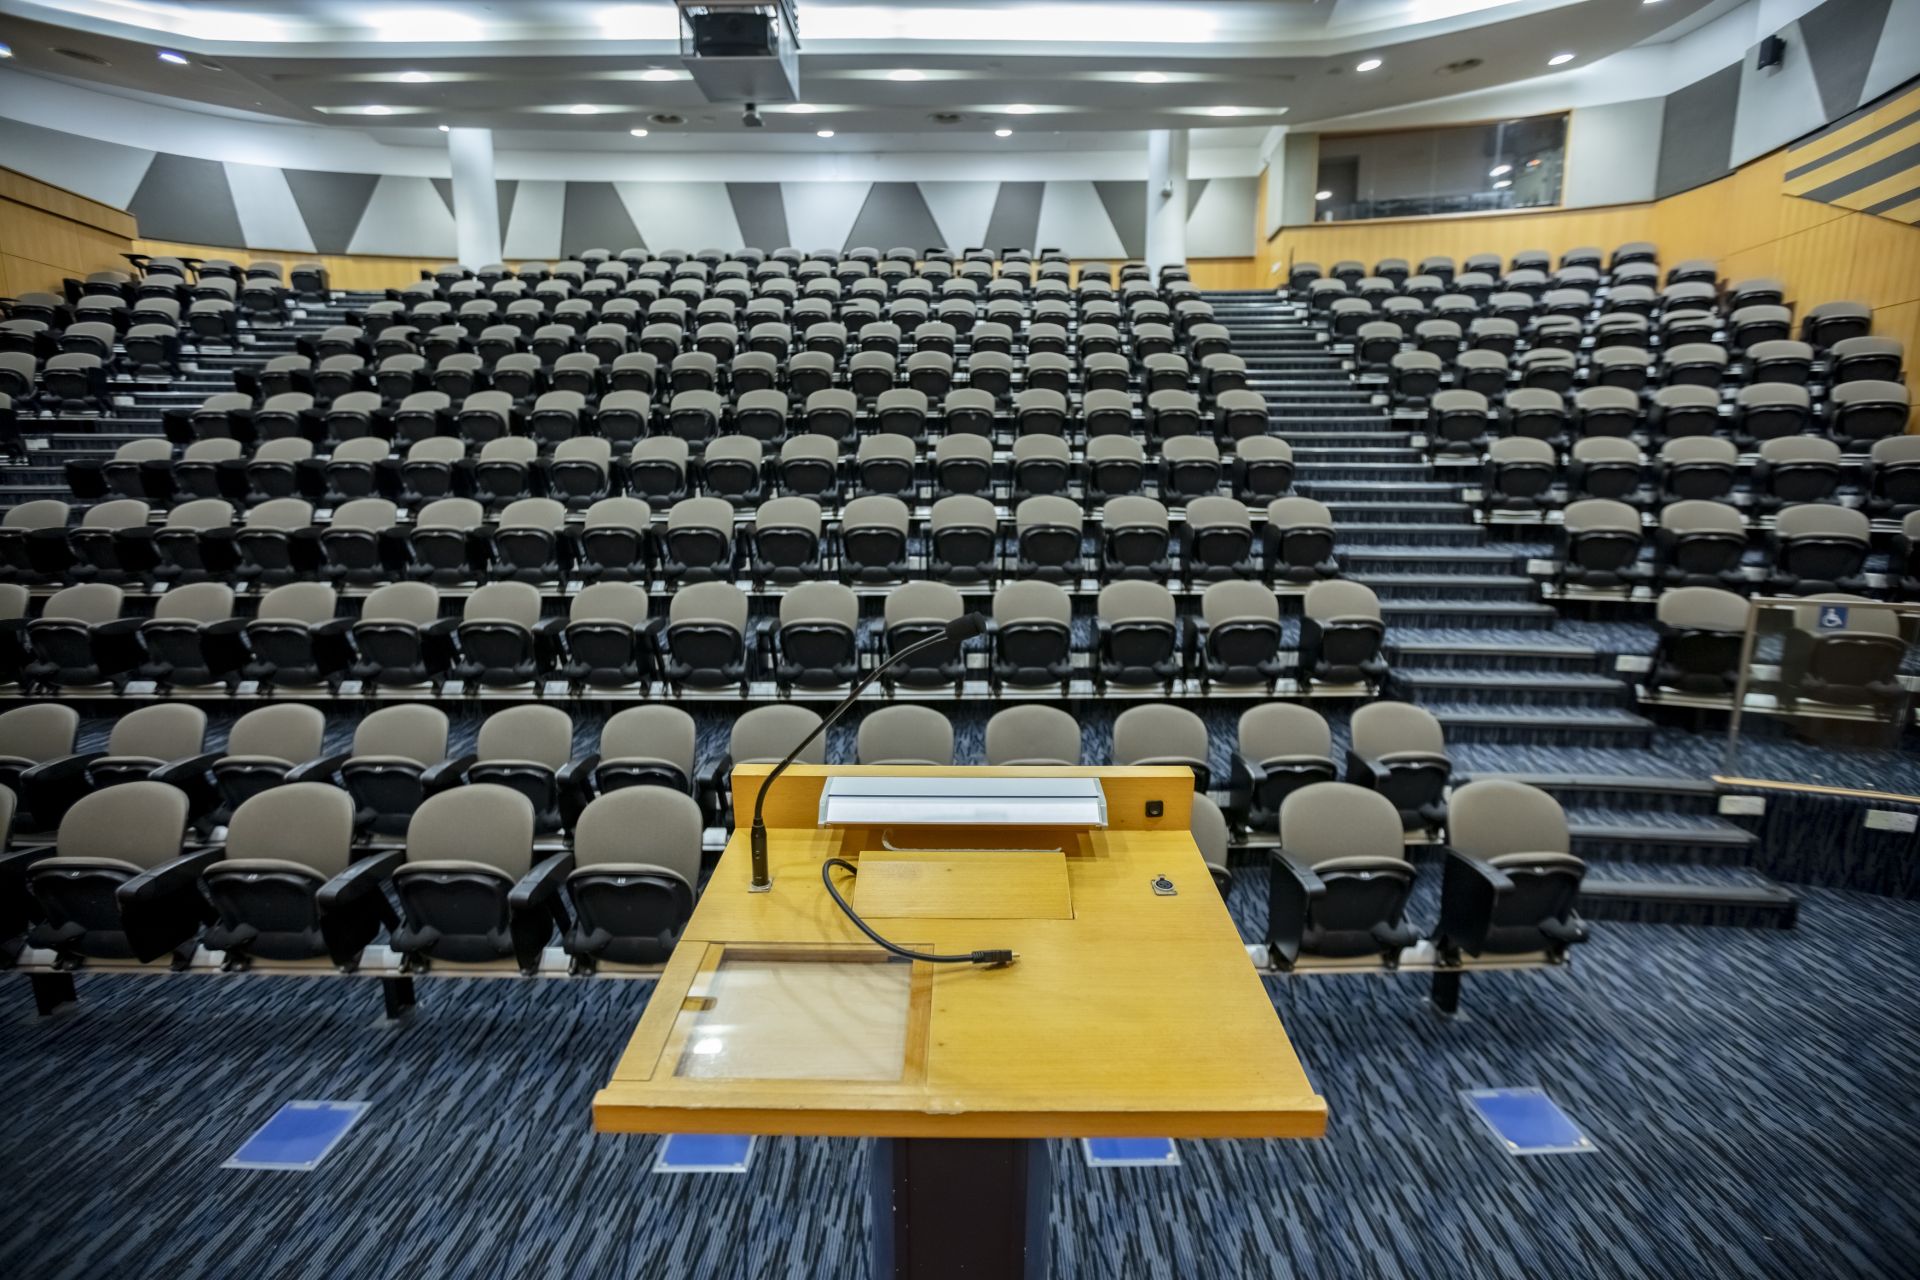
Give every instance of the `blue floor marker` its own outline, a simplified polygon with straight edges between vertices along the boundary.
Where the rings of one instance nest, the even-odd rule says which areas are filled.
[[[749,1167],[756,1139],[749,1135],[674,1134],[666,1137],[659,1149],[651,1172],[665,1174],[694,1173],[743,1173]]]
[[[317,1168],[369,1108],[369,1102],[288,1101],[263,1125],[221,1167],[232,1169],[269,1170],[307,1172]]]
[[[1091,1168],[1130,1167],[1177,1167],[1181,1161],[1171,1138],[1087,1138],[1082,1140],[1086,1164]]]
[[[1465,1090],[1460,1094],[1510,1155],[1590,1153],[1597,1150],[1594,1144],[1542,1089],[1535,1088]]]

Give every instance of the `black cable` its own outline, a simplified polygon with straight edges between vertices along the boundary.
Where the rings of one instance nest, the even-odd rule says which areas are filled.
[[[967,963],[991,966],[1005,966],[1018,958],[1012,950],[981,950],[960,954],[934,954],[911,951],[884,938],[864,921],[838,891],[831,878],[831,870],[837,866],[857,877],[858,867],[844,858],[828,858],[822,865],[822,877],[826,890],[843,913],[873,942],[891,954],[907,959],[935,963]]]

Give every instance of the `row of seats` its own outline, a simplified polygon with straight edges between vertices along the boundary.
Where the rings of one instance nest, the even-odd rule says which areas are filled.
[[[355,838],[371,840],[402,834],[423,800],[456,785],[497,784],[519,789],[534,803],[537,830],[547,836],[573,833],[590,801],[632,786],[663,786],[698,800],[706,825],[728,826],[733,764],[775,762],[821,723],[817,712],[793,704],[756,708],[735,720],[725,756],[699,763],[694,720],[684,711],[664,704],[628,708],[607,719],[593,748],[578,757],[573,720],[557,707],[525,706],[494,712],[482,722],[472,753],[454,754],[444,711],[419,705],[385,707],[357,720],[349,750],[325,754],[326,717],[315,707],[295,703],[258,708],[235,719],[222,750],[208,750],[205,712],[188,705],[146,706],[117,720],[102,752],[76,751],[77,712],[61,704],[43,704],[0,714],[0,782],[19,798],[18,830],[51,832],[83,795],[140,779],[168,783],[189,795],[189,820],[199,831],[214,832],[252,797],[284,784],[325,780],[355,797]],[[1110,764],[1190,767],[1199,793],[1226,782],[1224,813],[1242,830],[1289,833],[1278,825],[1284,800],[1300,788],[1340,778],[1329,727],[1319,713],[1298,704],[1270,702],[1240,716],[1228,779],[1213,776],[1207,727],[1197,713],[1168,704],[1143,704],[1122,711],[1113,724]],[[1344,779],[1390,799],[1406,831],[1437,838],[1447,824],[1451,765],[1437,720],[1405,702],[1378,702],[1355,710]],[[954,726],[939,710],[919,704],[871,710],[859,721],[853,763],[878,766],[949,766],[956,763]],[[1079,722],[1065,710],[1035,704],[996,711],[985,726],[984,763],[990,766],[1077,766],[1084,763]],[[816,739],[802,754],[802,763],[827,763],[826,744]]]
[[[1579,438],[1564,455],[1546,438],[1516,436],[1493,439],[1487,446],[1482,469],[1481,503],[1489,512],[1542,512],[1581,498],[1606,498],[1650,507],[1685,500],[1731,502],[1763,515],[1794,504],[1846,501],[1849,488],[1857,505],[1869,516],[1900,518],[1920,507],[1920,436],[1903,434],[1876,441],[1863,463],[1855,466],[1833,441],[1813,436],[1780,437],[1761,442],[1752,460],[1743,459],[1735,443],[1722,437],[1690,436],[1667,440],[1650,461],[1633,439],[1607,436]]]
[[[1210,437],[1185,436],[1159,441],[1153,466],[1144,442],[1126,435],[1093,436],[1080,450],[1063,437],[1041,434],[1020,437],[1003,451],[988,437],[965,432],[943,436],[932,447],[898,432],[881,432],[861,438],[851,450],[830,434],[811,432],[790,436],[774,448],[753,435],[713,439],[697,456],[684,436],[642,438],[616,453],[614,442],[596,435],[563,439],[546,452],[530,437],[500,435],[477,445],[457,437],[430,437],[397,449],[383,437],[357,437],[333,444],[323,454],[306,438],[274,438],[250,448],[230,438],[197,439],[177,452],[165,438],[141,437],[119,446],[107,458],[71,460],[64,469],[68,489],[81,499],[131,498],[158,508],[213,498],[244,506],[295,497],[329,506],[377,497],[411,509],[444,497],[471,497],[494,508],[528,496],[550,497],[577,511],[624,493],[659,506],[696,494],[750,506],[772,495],[811,499],[830,507],[864,496],[933,501],[953,496],[1080,497],[1086,504],[1152,492],[1174,506],[1215,494],[1224,486],[1243,501],[1261,504],[1288,493],[1295,473],[1292,447],[1276,435],[1247,435],[1222,448]]]
[[[1755,627],[1758,633],[1780,632],[1779,673],[1772,686],[1790,710],[1801,701],[1868,709],[1884,717],[1893,715],[1911,696],[1898,679],[1910,647],[1897,614],[1857,595],[1834,593],[1810,597],[1783,620],[1763,615]],[[1651,684],[1685,694],[1726,697],[1739,687],[1749,603],[1737,594],[1712,586],[1681,586],[1664,591],[1656,605],[1657,644],[1652,664]],[[1920,549],[1920,521],[1914,521],[1908,535],[1909,550]],[[1920,599],[1920,579],[1909,578],[1907,599]],[[1844,623],[1834,625],[1834,606],[1844,611]]]
[[[1642,511],[1617,500],[1592,498],[1571,502],[1565,507],[1561,527],[1562,550],[1556,575],[1560,583],[1592,588],[1618,588],[1652,580],[1664,584],[1762,588],[1773,594],[1801,595],[1863,589],[1872,543],[1871,520],[1862,510],[1810,502],[1780,509],[1767,536],[1764,575],[1749,576],[1746,561],[1752,539],[1745,514],[1729,503],[1700,499],[1672,501],[1658,511],[1655,537],[1649,540]],[[1653,556],[1645,559],[1650,540]]]
[[[66,504],[51,499],[19,504],[0,517],[0,580],[23,583],[236,581],[275,584],[311,578],[367,583],[408,577],[450,584],[501,578],[529,581],[624,580],[797,582],[828,576],[875,585],[919,577],[965,583],[989,581],[1011,573],[1057,580],[1182,577],[1192,584],[1230,577],[1301,583],[1337,576],[1336,525],[1328,506],[1310,498],[1278,498],[1255,512],[1235,497],[1189,496],[1176,523],[1166,503],[1140,495],[1109,498],[1091,514],[1076,500],[1056,495],[1024,496],[1006,518],[993,501],[978,495],[941,496],[920,519],[899,496],[861,496],[844,503],[833,522],[815,498],[783,495],[746,508],[712,495],[679,499],[656,522],[650,505],[633,497],[594,500],[575,525],[566,504],[548,497],[510,500],[491,518],[482,503],[463,496],[428,500],[405,522],[396,503],[381,497],[349,499],[322,521],[305,498],[272,498],[240,513],[224,498],[195,499],[174,506],[157,525],[141,499],[97,502],[71,527]]]
[[[543,617],[543,595],[531,584],[504,581],[477,588],[466,597],[458,617],[445,617],[438,590],[424,583],[389,583],[366,595],[356,617],[340,617],[337,592],[324,584],[288,584],[265,594],[252,618],[238,615],[230,586],[198,582],[164,592],[150,617],[128,615],[122,588],[102,582],[63,588],[29,619],[24,588],[0,586],[0,675],[48,689],[148,679],[186,687],[231,684],[242,678],[294,688],[336,684],[346,677],[385,686],[414,686],[450,678],[503,687],[552,678],[595,687],[637,687],[659,678],[676,687],[723,687],[768,677],[787,687],[837,687],[852,682],[868,659],[879,661],[933,635],[965,611],[959,591],[943,582],[910,582],[886,595],[879,632],[865,639],[856,594],[841,584],[810,581],[783,594],[775,617],[753,621],[750,597],[727,581],[683,586],[672,593],[665,617],[653,617],[647,592],[629,583],[599,583],[570,595],[565,616]],[[1121,685],[1160,685],[1188,675],[1229,685],[1270,684],[1284,677],[1377,687],[1385,675],[1384,622],[1375,593],[1361,584],[1331,580],[1309,588],[1289,638],[1274,591],[1254,581],[1216,581],[1201,595],[1198,612],[1182,615],[1168,589],[1156,582],[1118,582],[1101,588],[1091,638],[1077,632],[1071,595],[1058,584],[1034,580],[1006,583],[994,592],[985,672],[996,686],[1066,685],[1077,673]],[[964,650],[951,644],[929,648],[886,672],[887,687],[960,687],[970,674]]]
[[[1490,439],[1505,436],[1527,437],[1562,446],[1571,440],[1601,437],[1639,438],[1654,442],[1690,437],[1724,436],[1746,449],[1767,441],[1820,434],[1851,451],[1865,451],[1878,442],[1904,433],[1910,406],[1909,393],[1902,383],[1865,380],[1837,384],[1824,402],[1815,402],[1804,388],[1783,384],[1762,384],[1744,388],[1728,403],[1715,388],[1689,385],[1664,386],[1647,397],[1632,389],[1608,385],[1586,387],[1571,395],[1548,387],[1520,387],[1507,391],[1497,408],[1483,392],[1464,388],[1435,391],[1426,397],[1428,449],[1437,454],[1484,452]]]

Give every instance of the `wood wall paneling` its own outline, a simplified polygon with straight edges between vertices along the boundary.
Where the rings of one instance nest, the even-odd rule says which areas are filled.
[[[10,170],[0,169],[0,295],[10,296],[37,291],[58,292],[65,277],[80,277],[95,270],[127,267],[120,255],[129,249],[136,228],[130,214]]]

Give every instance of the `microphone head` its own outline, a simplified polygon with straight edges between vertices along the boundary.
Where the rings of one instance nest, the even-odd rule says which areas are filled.
[[[978,612],[970,612],[948,622],[944,628],[946,639],[958,643],[979,635],[985,631],[987,623],[986,616]]]

